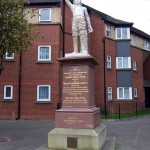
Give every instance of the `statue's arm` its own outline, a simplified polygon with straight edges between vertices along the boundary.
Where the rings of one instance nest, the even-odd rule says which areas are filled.
[[[73,13],[73,7],[74,5],[69,1],[71,0],[65,0],[66,3]]]
[[[88,32],[93,32],[93,27],[92,29],[90,18],[87,10],[84,6],[83,10],[84,8],[84,12],[88,26]]]

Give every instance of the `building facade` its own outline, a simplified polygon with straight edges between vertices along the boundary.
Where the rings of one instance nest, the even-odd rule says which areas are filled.
[[[63,4],[60,0],[30,0],[30,5],[25,7],[24,12],[28,11],[30,9],[36,9],[36,14],[34,18],[31,18],[29,14],[26,19],[28,19],[29,23],[33,24],[33,28],[39,32],[39,36],[33,41],[29,51],[20,53],[10,54],[6,54],[4,60],[4,68],[0,75],[0,119],[54,119],[55,114],[55,110],[61,108],[61,72],[60,65],[57,61],[57,59],[64,56],[64,53],[72,52],[73,46],[71,32],[71,22],[72,14],[67,6]],[[131,23],[116,19],[110,16],[96,10],[88,6],[86,6],[89,12],[94,33],[89,34],[88,42],[89,46],[89,52],[99,63],[95,70],[95,99],[97,107],[103,108],[107,104],[115,104],[122,103],[122,112],[135,111],[128,104],[141,102],[142,103],[150,101],[150,71],[149,67],[150,61],[150,35],[147,34],[133,27],[133,23]],[[145,107],[144,104],[141,109]]]

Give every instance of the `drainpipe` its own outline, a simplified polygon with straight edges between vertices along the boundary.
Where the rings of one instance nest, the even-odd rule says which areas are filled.
[[[21,86],[22,72],[22,52],[23,48],[20,52],[19,63],[19,75],[18,88],[18,115],[16,119],[16,120],[20,119],[20,114],[21,110],[20,106],[21,108]],[[22,14],[23,14],[24,10],[23,8],[22,10]],[[22,30],[20,30],[20,34],[22,34]],[[21,42],[22,45],[22,38],[20,42]],[[23,17],[24,16],[22,16],[22,17]]]
[[[19,83],[18,88],[18,118],[17,116],[16,120],[20,119],[20,114],[21,110],[20,106],[21,108],[21,87],[22,73],[22,51],[20,52],[19,65],[19,80],[18,85]]]
[[[65,55],[65,0],[63,0],[63,14],[61,15],[63,15],[62,19],[62,23],[63,27],[61,28],[63,28],[62,32],[63,30],[63,58]]]
[[[105,119],[107,119],[107,115],[106,102],[106,90],[107,92],[106,87],[106,53],[105,40],[105,36],[103,39],[103,43],[104,55],[103,53],[104,61],[104,71],[103,69],[104,73],[104,99],[105,113]]]

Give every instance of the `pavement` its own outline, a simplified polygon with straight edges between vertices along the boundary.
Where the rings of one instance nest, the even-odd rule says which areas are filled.
[[[38,120],[0,120],[0,150],[34,150],[47,143],[47,136],[49,131],[53,129],[55,125],[54,121]],[[117,141],[117,146],[116,150],[150,150],[150,116],[146,116],[144,117],[119,121],[103,121],[103,124],[105,124],[107,132],[107,137],[111,138],[112,137],[116,137]]]

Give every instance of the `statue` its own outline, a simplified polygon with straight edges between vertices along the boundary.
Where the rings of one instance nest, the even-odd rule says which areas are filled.
[[[74,52],[72,53],[78,53],[78,37],[80,37],[80,53],[88,55],[88,39],[86,26],[86,22],[87,22],[88,28],[88,33],[93,32],[93,29],[92,29],[90,20],[86,7],[83,7],[81,1],[82,0],[74,0],[73,5],[69,0],[65,0],[66,3],[72,12],[73,16],[72,23],[72,30],[73,42]]]

